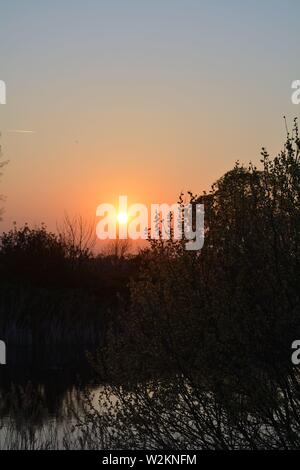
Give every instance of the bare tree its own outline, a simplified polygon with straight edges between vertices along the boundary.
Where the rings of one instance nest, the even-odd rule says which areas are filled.
[[[129,239],[124,239],[116,238],[115,240],[111,240],[108,244],[105,251],[105,254],[109,256],[114,256],[118,258],[122,258],[126,257],[129,253],[131,248],[131,240]]]
[[[60,239],[65,243],[69,250],[69,256],[75,259],[78,259],[84,257],[90,257],[96,242],[95,222],[85,220],[82,216],[78,215],[71,217],[66,212],[62,224],[56,226]]]

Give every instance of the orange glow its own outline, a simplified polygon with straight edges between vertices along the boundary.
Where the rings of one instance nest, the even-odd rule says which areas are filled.
[[[126,212],[120,212],[117,217],[119,224],[127,224],[128,220],[128,216]]]

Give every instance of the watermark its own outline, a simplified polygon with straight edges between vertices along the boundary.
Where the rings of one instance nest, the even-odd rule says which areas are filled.
[[[300,363],[300,340],[296,340],[292,342],[291,348],[296,351],[292,352],[291,360],[294,365],[299,365]]]
[[[6,83],[2,80],[0,80],[0,104],[5,105],[6,103]]]
[[[298,105],[300,104],[300,80],[293,80],[291,88],[296,91],[292,92],[291,100],[293,104]]]
[[[151,204],[150,216],[146,205],[138,203],[128,206],[127,202],[128,200],[127,196],[119,196],[119,206],[117,210],[114,205],[106,203],[101,204],[97,207],[96,216],[101,218],[96,227],[96,231],[97,237],[101,240],[131,239],[134,240],[142,239],[163,240],[184,240],[186,250],[199,250],[203,247],[204,241],[204,205],[196,203],[182,204],[177,203],[170,205],[165,203],[161,204]]]
[[[137,466],[141,463],[151,465],[165,465],[169,464],[173,465],[192,464],[197,465],[197,454],[177,453],[166,453],[162,454],[153,452],[151,453],[146,453],[143,455],[139,455],[139,457],[133,455],[129,456],[125,456],[115,455],[110,453],[102,458],[102,465],[125,465],[130,468]]]
[[[5,365],[6,363],[6,345],[4,341],[0,340],[0,365]]]

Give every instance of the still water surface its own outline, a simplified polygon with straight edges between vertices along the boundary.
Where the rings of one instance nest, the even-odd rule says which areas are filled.
[[[15,447],[25,448],[34,446],[39,447],[51,442],[51,447],[64,447],[64,438],[72,432],[72,438],[76,437],[76,430],[74,426],[77,422],[75,415],[83,413],[83,403],[85,392],[94,392],[96,404],[100,385],[95,384],[93,371],[83,352],[77,354],[72,351],[61,350],[50,354],[45,354],[38,357],[33,357],[26,348],[14,350],[14,354],[8,357],[7,365],[0,367],[0,449]]]

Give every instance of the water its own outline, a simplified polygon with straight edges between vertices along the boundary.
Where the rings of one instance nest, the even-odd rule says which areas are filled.
[[[37,355],[27,348],[15,348],[14,353],[9,355],[7,366],[0,366],[0,449],[11,448],[38,448],[46,446],[62,448],[66,445],[66,440],[76,440],[77,429],[73,427],[77,424],[76,415],[80,416],[83,411],[84,398],[86,393],[92,392],[97,395],[100,385],[91,384],[95,375],[84,353],[70,350],[63,349]]]

